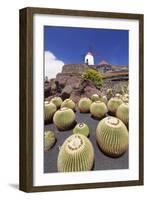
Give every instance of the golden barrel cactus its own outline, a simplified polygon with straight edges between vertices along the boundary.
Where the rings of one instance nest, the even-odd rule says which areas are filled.
[[[53,131],[45,131],[44,134],[44,150],[47,151],[51,148],[52,148],[56,141],[56,139],[55,135]]]
[[[108,106],[108,111],[109,111],[113,114],[115,115],[117,110],[118,106],[122,104],[124,102],[120,99],[122,98],[117,97],[113,97],[108,101],[107,108]]]
[[[129,104],[127,103],[122,103],[118,108],[116,114],[117,117],[121,120],[127,125],[128,125],[129,121]]]
[[[50,103],[46,101],[44,104],[44,121],[47,122],[51,122],[53,118],[53,116],[57,109],[55,104],[51,103]]]
[[[78,107],[81,113],[86,113],[90,112],[90,106],[92,102],[89,98],[85,97],[84,97],[80,99],[78,103]]]
[[[72,109],[65,107],[62,108],[56,111],[55,115],[54,113],[53,121],[56,126],[59,130],[67,130],[71,128],[72,128],[72,127],[75,123],[75,114]]]
[[[63,101],[62,100],[60,97],[53,97],[50,102],[54,103],[56,105],[57,109],[59,109]]]
[[[76,134],[81,134],[86,136],[87,138],[89,135],[89,128],[87,124],[83,123],[78,123],[80,124],[77,124],[73,130],[73,133]]]
[[[69,99],[65,99],[62,103],[61,105],[61,109],[63,107],[67,107],[73,110],[75,110],[75,106],[76,106],[73,100]]]
[[[65,141],[61,147],[59,153],[57,163],[57,167],[59,172],[71,172],[84,171],[88,171],[92,169],[94,161],[94,150],[92,144],[88,138],[83,135],[79,134],[73,134],[65,140]]]
[[[91,115],[98,118],[102,118],[108,111],[107,107],[104,102],[98,101],[94,102],[93,102],[90,107],[90,111]]]
[[[109,116],[100,121],[97,127],[96,132],[96,136],[97,142],[100,148],[105,154],[113,157],[117,157],[121,155],[127,150],[128,146],[128,141],[129,137],[128,135],[128,131],[124,123],[119,119],[118,118]]]

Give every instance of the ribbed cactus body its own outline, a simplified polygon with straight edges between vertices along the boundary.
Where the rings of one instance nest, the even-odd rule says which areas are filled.
[[[78,123],[80,124],[77,124],[73,130],[73,133],[76,134],[81,134],[87,137],[89,134],[89,128],[87,124],[83,123]]]
[[[116,114],[117,117],[121,120],[127,125],[128,125],[129,119],[129,107],[128,103],[122,103],[118,108]]]
[[[61,172],[71,172],[84,171],[88,171],[92,169],[94,161],[94,150],[92,144],[88,138],[83,135],[79,134],[73,134],[65,140],[65,141],[61,147],[59,153],[57,163],[58,171]]]
[[[99,96],[98,94],[93,94],[91,97],[91,99],[94,103],[94,101],[98,101],[100,97]]]
[[[51,99],[51,102],[55,104],[57,108],[58,109],[59,109],[63,101],[62,100],[60,97],[55,97]]]
[[[84,97],[80,99],[78,103],[78,107],[81,113],[88,113],[90,110],[90,106],[92,102],[89,98],[85,97]]]
[[[121,155],[127,150],[128,146],[128,131],[126,127],[122,121],[115,117],[107,117],[105,118],[99,122],[99,123],[96,130],[96,136],[97,142],[102,151],[106,154],[113,157],[117,157]]]
[[[90,107],[90,112],[92,115],[92,116],[100,118],[102,118],[108,111],[107,107],[104,102],[98,101],[94,102],[93,102]]]
[[[108,100],[112,98],[113,97],[113,93],[112,89],[107,89],[106,94],[107,94],[107,98]]]
[[[62,108],[63,107],[67,107],[73,109],[71,110],[75,110],[75,105],[74,101],[73,101],[70,99],[66,99],[62,102],[61,107]]]
[[[57,109],[55,104],[47,102],[45,102],[44,105],[44,118],[45,122],[51,122],[54,114],[55,113]]]
[[[44,150],[46,151],[50,149],[52,146],[53,148],[54,143],[55,145],[56,139],[54,132],[50,131],[45,131],[44,136]]]
[[[75,121],[75,114],[72,109],[65,107],[61,108],[59,111],[58,109],[54,115],[53,119],[54,123],[59,130],[67,130],[69,129],[74,125]]]
[[[116,113],[118,106],[122,104],[124,102],[120,99],[122,98],[116,97],[112,97],[108,102],[107,106],[109,111],[114,114],[116,114]]]
[[[105,95],[101,97],[100,101],[104,102],[106,105],[108,101],[107,96],[106,97]]]

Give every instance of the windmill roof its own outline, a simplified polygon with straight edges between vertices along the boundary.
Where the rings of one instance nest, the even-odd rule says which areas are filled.
[[[87,54],[88,55],[92,55],[92,52],[89,51]]]
[[[102,60],[98,65],[110,65],[106,60]]]

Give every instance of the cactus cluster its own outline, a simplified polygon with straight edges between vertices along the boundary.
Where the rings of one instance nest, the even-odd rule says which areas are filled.
[[[97,127],[96,132],[96,136],[97,142],[102,151],[107,155],[114,157],[117,157],[121,155],[127,150],[128,146],[128,131],[126,127],[122,121],[115,117],[111,117],[109,116],[100,121]]]
[[[55,113],[57,109],[55,104],[54,103],[50,103],[46,101],[44,104],[44,121],[47,122],[51,122],[54,114]]]
[[[77,124],[73,130],[73,133],[76,134],[81,134],[86,136],[87,138],[89,135],[89,128],[87,124],[83,123],[78,123],[80,124]]]
[[[104,102],[98,101],[94,102],[93,102],[90,107],[90,112],[93,117],[102,118],[108,111],[107,107]]]
[[[56,111],[56,112],[53,117],[53,121],[57,128],[62,131],[63,130],[67,130],[71,128],[72,128],[72,127],[75,123],[75,114],[72,109],[65,107],[64,107],[60,109]]]
[[[60,97],[53,97],[50,102],[54,103],[56,105],[57,109],[59,109],[63,101],[62,100]]]
[[[53,131],[45,131],[44,134],[44,150],[47,151],[51,148],[52,148],[56,141],[56,139],[55,135]]]
[[[84,97],[80,99],[78,103],[78,107],[81,113],[86,113],[90,112],[90,106],[92,102],[89,98],[85,97]]]
[[[92,169],[94,161],[94,150],[92,144],[88,138],[83,135],[79,134],[73,134],[67,138],[61,147],[58,155],[57,166],[59,172],[71,172],[84,171],[88,171]]]
[[[75,106],[76,106],[73,100],[69,99],[65,99],[62,103],[61,105],[61,109],[63,107],[67,107],[73,110],[75,110]]]

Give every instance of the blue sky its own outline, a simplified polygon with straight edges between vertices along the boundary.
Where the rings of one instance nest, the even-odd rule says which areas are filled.
[[[83,61],[84,54],[88,53],[87,52],[92,50],[96,55],[95,56],[95,64],[97,64],[103,59],[107,60],[110,64],[123,65],[128,65],[128,31],[126,30],[99,29],[84,28],[62,27],[57,27],[45,26],[44,29],[44,50],[52,52],[56,57],[57,58],[67,64],[74,63],[82,63]]]
[[[94,54],[94,61],[97,65],[101,60],[105,60],[113,65],[128,65],[128,40],[129,34],[127,30],[120,30],[104,29],[84,28],[62,27],[48,26],[44,26],[44,41],[45,63],[45,75],[51,78],[55,78],[56,74],[62,71],[62,66],[65,64],[75,64],[84,63],[84,57],[88,51],[92,51]]]

